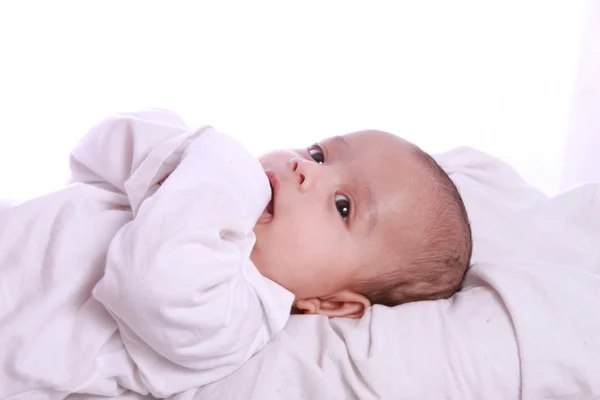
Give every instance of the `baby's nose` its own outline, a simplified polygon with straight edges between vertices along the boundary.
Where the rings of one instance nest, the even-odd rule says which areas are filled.
[[[309,161],[298,158],[290,159],[289,165],[291,169],[297,178],[299,186],[301,190],[306,190],[309,186],[313,184],[314,179],[314,175],[310,164],[314,164]]]
[[[298,158],[294,158],[289,161],[289,163],[290,167],[296,176],[298,180],[299,185],[302,186],[304,183],[306,179],[303,169],[301,166],[302,162],[302,160]]]

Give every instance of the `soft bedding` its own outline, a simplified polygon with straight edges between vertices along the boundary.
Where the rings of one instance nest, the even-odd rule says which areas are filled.
[[[280,335],[242,368],[223,380],[176,397],[182,399],[467,399],[541,399],[545,398],[590,399],[600,396],[600,236],[600,184],[591,183],[574,188],[552,198],[525,183],[512,168],[499,160],[473,149],[462,148],[435,157],[460,188],[471,218],[474,237],[473,265],[465,289],[450,300],[409,304],[393,308],[375,306],[360,320],[328,319],[318,316],[294,316]],[[145,397],[127,393],[118,399],[141,399]],[[9,204],[0,201],[0,214]]]
[[[449,300],[408,304],[394,308],[375,306],[360,320],[328,319],[318,316],[294,316],[280,335],[241,369],[223,380],[176,397],[182,399],[456,399],[545,399],[590,399],[600,396],[600,212],[600,184],[588,184],[573,188],[553,198],[526,184],[510,166],[474,149],[462,148],[436,157],[460,188],[471,217],[474,236],[473,266],[464,290]],[[138,399],[147,398],[128,393],[118,399]],[[7,204],[0,202],[0,213]]]

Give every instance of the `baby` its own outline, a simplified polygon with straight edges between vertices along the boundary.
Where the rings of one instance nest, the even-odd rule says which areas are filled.
[[[261,156],[260,161],[270,178],[274,198],[256,226],[257,243],[251,256],[260,272],[295,294],[295,308],[301,312],[336,317],[360,317],[371,304],[392,306],[411,301],[443,299],[450,296],[460,289],[469,265],[472,246],[470,226],[464,205],[456,187],[448,176],[431,157],[416,146],[394,135],[378,131],[363,131],[328,139],[305,149],[277,151]]]
[[[329,139],[304,149],[271,152],[257,160],[236,141],[207,127],[191,132],[175,114],[159,110],[113,116],[94,127],[70,155],[73,185],[0,212],[0,399],[63,398],[72,393],[117,396],[126,389],[163,398],[221,379],[240,367],[283,329],[291,312],[359,319],[371,304],[395,305],[412,301],[447,298],[460,289],[471,256],[471,236],[466,211],[454,184],[432,158],[413,145],[393,135],[377,131],[364,131]]]

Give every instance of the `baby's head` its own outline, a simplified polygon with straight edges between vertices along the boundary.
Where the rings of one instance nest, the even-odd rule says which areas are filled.
[[[299,312],[345,317],[360,317],[371,304],[395,305],[412,301],[447,298],[460,289],[470,262],[472,243],[470,226],[463,202],[453,182],[430,156],[414,145],[394,135],[378,131],[363,131],[328,139],[305,149],[275,151],[261,156],[260,161],[270,179],[273,190],[273,199],[255,227],[257,241],[251,257],[262,274],[294,293],[296,298],[294,306]]]

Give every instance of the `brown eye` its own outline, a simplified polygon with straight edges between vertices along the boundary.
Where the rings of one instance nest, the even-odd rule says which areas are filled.
[[[345,222],[348,218],[350,213],[350,202],[346,196],[339,194],[338,193],[335,197],[335,201],[336,207],[340,215]]]
[[[315,147],[312,147],[308,150],[309,154],[313,160],[319,164],[323,164],[325,162],[325,158],[322,150],[318,147],[314,146]]]

